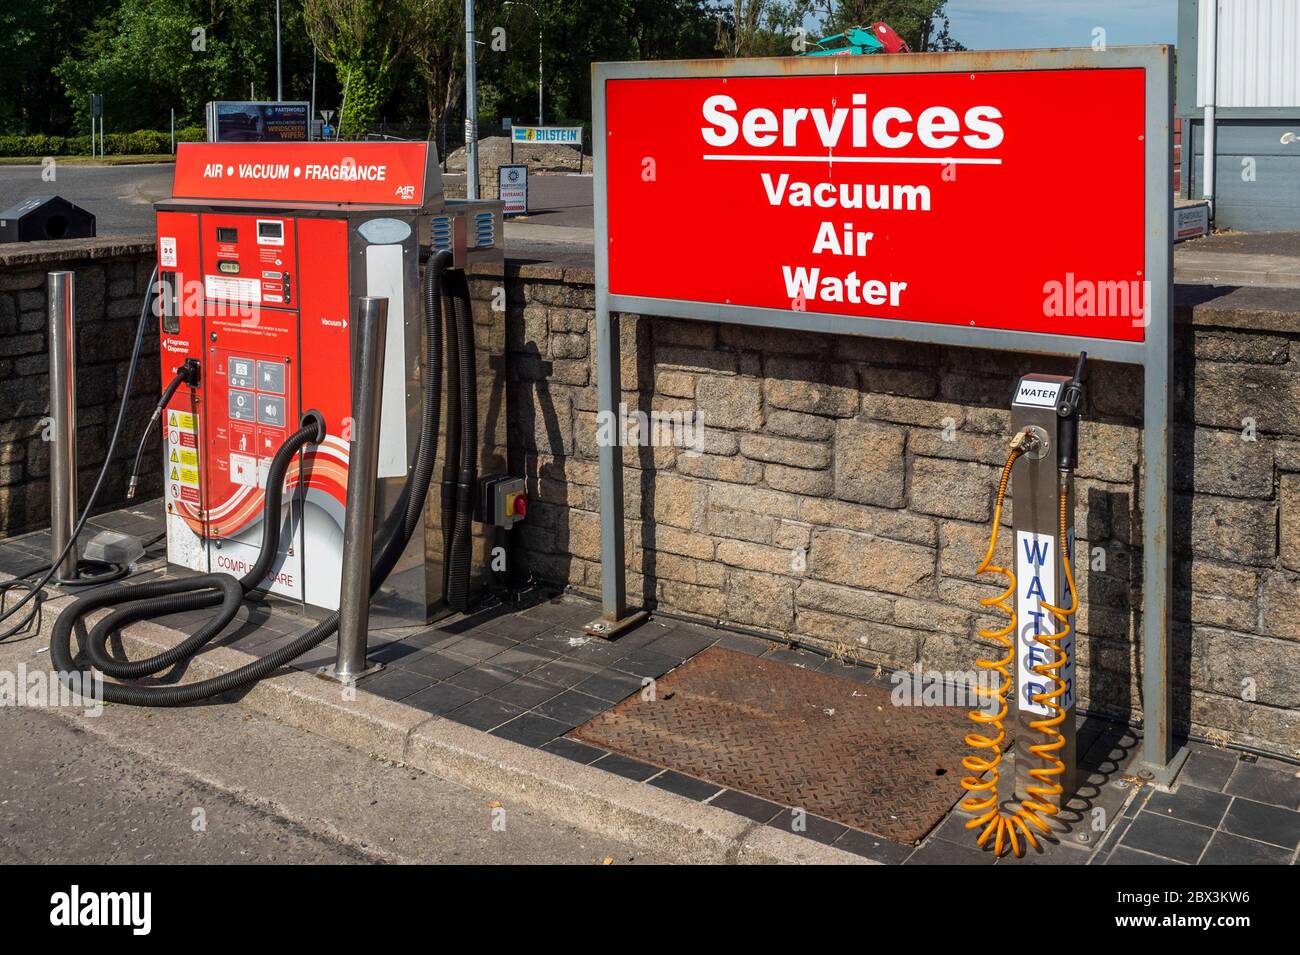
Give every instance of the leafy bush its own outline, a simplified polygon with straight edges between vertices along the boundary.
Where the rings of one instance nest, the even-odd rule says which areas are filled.
[[[73,136],[53,136],[42,134],[0,135],[0,157],[90,156],[91,151],[91,138],[88,134]],[[128,133],[112,133],[104,135],[104,148],[107,155],[135,155],[168,154],[171,148],[170,132],[155,130],[138,130]],[[177,129],[176,142],[200,142],[206,139],[206,130],[198,125]]]

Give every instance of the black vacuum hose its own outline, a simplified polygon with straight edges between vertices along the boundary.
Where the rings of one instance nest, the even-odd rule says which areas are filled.
[[[447,590],[447,602],[454,608],[463,612],[468,609],[470,568],[472,552],[472,527],[478,451],[477,440],[477,387],[476,356],[472,309],[467,280],[461,272],[448,282],[452,290],[453,309],[458,341],[459,387],[460,442]]]
[[[281,524],[280,505],[284,474],[293,457],[304,445],[324,439],[324,420],[309,414],[304,425],[277,451],[268,475],[263,515],[263,548],[256,563],[242,579],[216,574],[129,586],[109,587],[74,602],[55,620],[50,647],[52,666],[62,681],[70,684],[79,670],[83,688],[90,685],[71,650],[72,632],[87,614],[106,606],[127,604],[93,627],[85,645],[86,656],[107,675],[128,677],[149,675],[187,659],[229,624],[247,590],[259,585],[275,559]],[[432,475],[437,442],[441,382],[431,377],[442,366],[435,354],[440,347],[441,331],[440,286],[451,255],[441,252],[428,262],[426,277],[426,351],[423,425],[415,463],[392,514],[385,524],[384,544],[372,564],[370,590],[372,595],[391,572],[419,522]],[[271,674],[326,640],[338,628],[339,616],[336,611],[303,635],[252,663],[210,679],[174,686],[134,686],[104,682],[101,697],[108,702],[147,706],[181,706],[250,685]],[[110,657],[106,643],[116,629],[134,620],[221,604],[218,616],[180,644],[150,659],[131,662]]]
[[[453,561],[453,535],[456,511],[456,484],[461,442],[461,416],[459,410],[459,396],[461,392],[459,330],[455,315],[455,300],[451,287],[447,291],[451,305],[451,313],[446,322],[447,378],[447,432],[441,479],[441,530],[443,542],[443,558],[442,573],[443,597],[450,602],[450,580]]]

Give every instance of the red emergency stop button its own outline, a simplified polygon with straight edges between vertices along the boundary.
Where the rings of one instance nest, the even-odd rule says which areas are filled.
[[[525,494],[520,493],[511,495],[507,503],[507,512],[512,516],[516,516],[520,518],[526,517],[528,500]]]

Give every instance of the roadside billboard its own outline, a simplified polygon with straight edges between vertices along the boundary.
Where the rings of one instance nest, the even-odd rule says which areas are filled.
[[[206,111],[209,142],[297,142],[310,140],[310,105],[305,102],[212,101],[208,103]]]

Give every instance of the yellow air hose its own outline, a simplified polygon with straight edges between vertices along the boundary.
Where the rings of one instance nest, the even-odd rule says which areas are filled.
[[[1058,701],[1066,687],[1057,674],[1067,663],[1059,642],[1070,633],[1069,618],[1077,608],[1077,595],[1067,548],[1068,496],[1062,487],[1060,517],[1060,538],[1071,607],[1062,609],[1042,602],[1041,606],[1058,621],[1057,632],[1038,636],[1039,642],[1053,651],[1053,661],[1034,667],[1036,673],[1053,681],[1052,691],[1034,696],[1035,701],[1048,707],[1051,715],[1028,725],[1048,737],[1043,743],[1032,746],[1028,752],[1050,764],[1029,773],[1040,784],[1027,787],[1027,797],[1016,811],[1008,813],[999,806],[998,788],[1003,747],[1006,740],[1005,726],[1015,650],[1016,613],[1013,602],[1016,589],[1015,571],[994,564],[1004,502],[1014,464],[1035,439],[1023,431],[1015,436],[999,481],[988,549],[976,572],[1002,575],[1008,587],[997,596],[980,599],[981,605],[995,609],[1007,617],[1007,625],[995,630],[981,629],[978,636],[1004,651],[998,660],[977,659],[978,667],[997,673],[1002,680],[995,689],[981,683],[976,689],[980,700],[996,700],[996,713],[982,709],[968,711],[968,717],[980,730],[966,735],[965,744],[975,750],[961,761],[968,774],[960,783],[969,794],[960,805],[961,810],[975,814],[965,828],[981,830],[976,843],[983,848],[992,840],[994,853],[1000,857],[1008,847],[1018,856],[1024,855],[1018,831],[1029,845],[1039,848],[1033,829],[1045,833],[1051,830],[1040,814],[1053,815],[1059,810],[1045,798],[1063,793],[1058,778],[1065,770],[1065,764],[1055,755],[1066,743],[1057,728],[1066,717]]]

